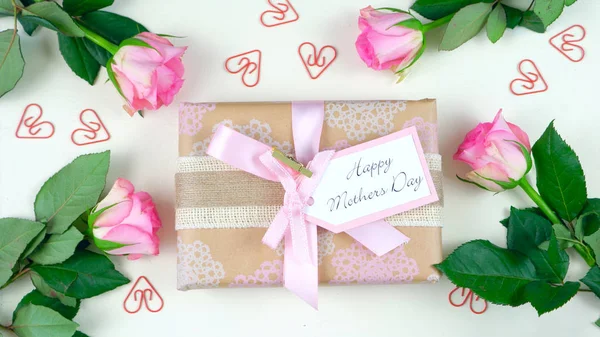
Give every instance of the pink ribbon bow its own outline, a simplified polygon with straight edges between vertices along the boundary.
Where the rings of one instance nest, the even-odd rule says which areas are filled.
[[[313,193],[335,152],[333,151],[318,152],[324,116],[324,102],[293,102],[292,107],[292,125],[296,159],[314,173],[311,178],[301,175],[284,165],[272,156],[272,149],[268,146],[222,125],[217,129],[207,150],[208,154],[237,168],[268,180],[281,182],[285,192],[283,205],[263,237],[263,243],[273,249],[284,239],[284,266],[283,275],[285,287],[300,297],[316,309],[318,305],[317,225],[306,220],[304,210],[310,202]],[[345,231],[377,255],[382,255],[409,241],[409,238],[382,220]]]

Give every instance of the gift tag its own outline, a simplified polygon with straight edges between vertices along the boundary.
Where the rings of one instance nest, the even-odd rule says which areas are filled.
[[[433,183],[415,127],[411,127],[395,133],[337,152],[329,164],[312,196],[312,205],[304,209],[308,220],[335,233],[341,232],[437,201],[438,197]]]

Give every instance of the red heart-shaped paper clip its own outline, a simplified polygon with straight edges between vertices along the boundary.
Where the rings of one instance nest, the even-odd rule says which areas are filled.
[[[303,42],[298,49],[298,53],[308,74],[312,79],[316,79],[321,76],[324,71],[333,63],[337,56],[337,51],[333,46],[329,45],[324,46],[318,50],[314,44],[310,42]]]
[[[108,141],[111,137],[107,129],[97,113],[91,109],[86,109],[81,112],[79,118],[84,127],[85,128],[79,128],[73,131],[71,135],[71,139],[74,144],[78,146],[81,146],[99,143]]]
[[[251,51],[232,56],[227,59],[225,63],[225,67],[228,72],[232,74],[242,73],[241,79],[243,84],[248,87],[254,87],[260,82],[261,62],[262,54],[260,50],[253,50]]]
[[[138,312],[145,306],[147,310],[153,313],[161,311],[164,306],[164,301],[163,299],[149,280],[144,276],[140,276],[134,284],[123,302],[123,308],[127,313],[134,314]]]
[[[482,299],[478,296],[473,293],[471,289],[456,287],[449,293],[448,297],[450,304],[456,307],[460,307],[464,306],[469,301],[469,307],[472,313],[477,314],[483,314],[487,310],[488,306],[487,301]],[[457,292],[460,290],[460,293]]]
[[[582,41],[586,35],[586,31],[584,27],[580,25],[573,25],[550,38],[549,43],[564,56],[573,62],[579,62],[583,60],[585,56],[585,49],[577,43]]]
[[[55,127],[50,121],[40,121],[43,116],[43,110],[40,105],[34,103],[28,105],[24,110],[16,130],[15,133],[15,137],[22,139],[47,139],[53,136],[55,132]]]
[[[298,13],[292,5],[289,0],[268,0],[268,3],[272,9],[267,10],[262,13],[260,17],[260,21],[263,26],[268,27],[273,27],[297,21],[299,17]]]
[[[510,86],[510,90],[513,94],[518,96],[527,95],[544,92],[548,90],[548,86],[540,71],[534,62],[528,58],[520,62],[518,66],[519,73],[524,77],[517,78],[511,81]]]

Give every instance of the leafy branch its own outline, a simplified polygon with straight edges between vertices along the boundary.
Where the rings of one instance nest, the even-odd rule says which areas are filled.
[[[441,2],[437,0],[418,0],[412,5],[411,9],[433,22],[424,25],[424,32],[449,22],[440,45],[440,50],[454,50],[478,34],[485,26],[490,42],[495,43],[503,36],[506,29],[513,29],[520,26],[539,33],[544,33],[549,25],[553,23],[562,13],[565,6],[570,6],[577,0],[532,0],[527,8],[523,10],[504,4],[502,0],[449,0]]]
[[[476,294],[492,303],[514,306],[530,303],[541,315],[561,307],[579,292],[592,292],[600,299],[600,199],[588,198],[585,177],[580,161],[573,149],[559,135],[552,122],[532,148],[537,180],[537,192],[524,176],[518,184],[539,208],[511,209],[509,218],[500,221],[507,229],[507,248],[502,248],[484,240],[467,242],[458,248],[436,267],[447,275],[455,285],[471,289]],[[564,280],[571,262],[565,250],[573,247],[590,267],[585,277],[577,281]],[[581,288],[585,284],[589,289]]]
[[[9,16],[14,20],[14,28],[0,32],[0,97],[13,89],[24,74],[25,62],[22,55],[17,23],[20,23],[26,34],[33,36],[40,26],[57,32],[60,52],[70,69],[78,76],[93,86],[101,68],[105,67],[111,57],[116,51],[119,44],[123,41],[147,30],[144,26],[129,18],[101,10],[113,4],[114,0],[64,0],[61,6],[55,1],[16,0],[0,0],[0,17]]]
[[[98,199],[104,187],[109,165],[109,151],[79,157],[59,171],[46,182],[37,194],[35,204],[36,221],[12,218],[0,218],[0,291],[17,280],[29,275],[35,289],[23,297],[13,312],[12,324],[3,328],[13,332],[20,337],[53,336],[86,336],[77,330],[79,325],[72,321],[79,309],[81,300],[105,293],[129,282],[127,278],[117,271],[108,257],[86,250],[87,244],[83,241],[84,236],[77,227],[81,215],[86,213],[98,204]],[[47,220],[47,214],[53,214],[52,221]]]

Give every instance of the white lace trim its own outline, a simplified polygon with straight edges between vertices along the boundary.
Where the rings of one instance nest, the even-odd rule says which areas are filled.
[[[235,207],[185,208],[180,208],[176,209],[175,222],[176,230],[191,229],[215,229],[246,228],[268,228],[275,217],[281,206],[237,206]],[[387,218],[386,221],[397,227],[442,227],[441,220],[442,206],[438,203],[434,203]]]
[[[210,156],[189,156],[187,157],[179,157],[177,161],[177,173],[209,172],[226,171],[240,171],[232,166]],[[442,171],[442,159],[440,154],[430,153],[425,153],[426,163],[431,171]]]

